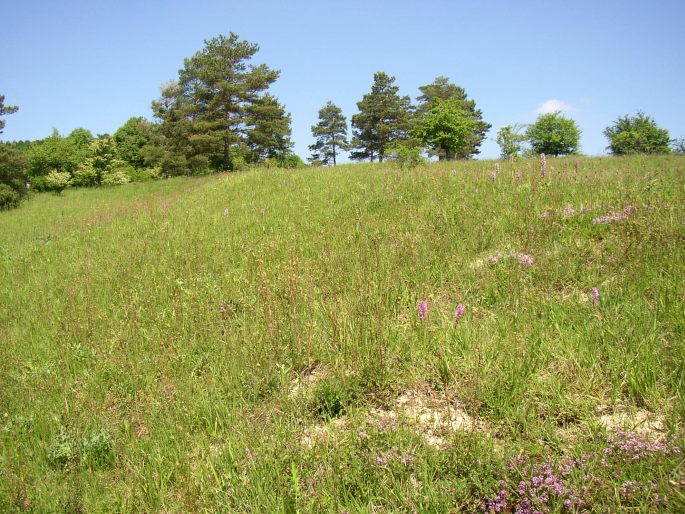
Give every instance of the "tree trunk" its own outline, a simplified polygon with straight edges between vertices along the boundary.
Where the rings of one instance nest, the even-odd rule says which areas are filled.
[[[335,144],[332,145],[333,153],[333,161],[335,167],[336,165],[336,149]]]
[[[230,152],[228,138],[224,138],[223,159],[226,170],[230,170],[231,169],[231,165]]]

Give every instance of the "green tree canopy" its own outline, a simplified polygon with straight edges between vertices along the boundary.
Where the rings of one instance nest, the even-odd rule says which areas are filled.
[[[473,114],[463,108],[463,102],[457,98],[451,98],[444,101],[437,102],[422,118],[420,122],[414,130],[414,135],[442,158],[452,161],[456,156],[468,154],[472,141],[471,136],[476,129],[478,123]]]
[[[145,164],[145,148],[150,142],[151,138],[152,124],[143,117],[132,117],[114,133],[112,137],[115,144],[118,157],[123,161],[135,167],[142,168]]]
[[[558,111],[558,112],[540,115],[537,119],[536,122],[529,126],[526,136],[533,152],[537,154],[543,153],[549,155],[557,156],[577,153],[579,149],[579,144],[581,132],[574,120],[565,117]]]
[[[27,190],[26,185],[28,179],[25,173],[27,162],[26,158],[22,152],[14,148],[10,144],[0,143],[0,210],[17,206],[25,195]]]
[[[281,152],[289,143],[289,118],[273,98],[263,95],[280,74],[264,65],[253,65],[248,62],[258,52],[259,46],[242,40],[233,32],[227,37],[222,35],[206,41],[203,49],[184,61],[178,80],[163,87],[161,98],[153,103],[154,115],[161,120],[160,134],[154,141],[165,146],[165,150],[148,152],[151,157],[160,160],[162,166],[175,172],[185,167],[192,171],[203,169],[231,170],[233,156],[249,151],[253,154],[261,155]]]
[[[281,162],[288,156],[293,145],[290,138],[291,134],[291,117],[275,97],[267,93],[253,102],[247,110],[248,116],[252,122],[252,129],[247,132],[246,144],[249,149],[247,158],[248,162],[257,162],[264,159],[274,159]]]
[[[337,165],[337,156],[340,150],[349,150],[349,143],[347,137],[347,122],[340,108],[329,100],[318,112],[319,122],[311,127],[312,134],[316,139],[315,144],[308,146],[312,154],[311,161],[327,165],[331,163]]]
[[[383,72],[376,72],[370,93],[364,95],[361,101],[357,103],[359,113],[352,116],[353,138],[351,146],[356,149],[350,156],[354,159],[369,159],[373,161],[376,157],[381,163],[389,146],[398,141],[409,138],[409,133],[412,126],[412,110],[409,96],[399,96],[399,87],[394,85],[395,77],[390,76]]]
[[[26,159],[23,153],[9,144],[0,143],[0,210],[17,206],[26,192],[26,184],[27,178],[25,174],[27,163]],[[5,115],[14,113],[19,109],[15,106],[4,106],[4,96],[0,94],[0,117]],[[0,119],[0,134],[5,125],[5,120]]]
[[[468,98],[465,89],[450,82],[447,77],[439,76],[430,84],[418,87],[422,94],[416,98],[418,103],[417,109],[419,120],[425,116],[438,105],[446,101],[450,101],[461,109],[467,112],[475,123],[472,132],[468,137],[468,145],[461,147],[455,154],[448,157],[439,148],[437,151],[439,159],[452,158],[467,159],[479,153],[479,147],[485,139],[486,133],[492,126],[482,120],[482,111],[476,108],[476,102]]]
[[[79,128],[73,131],[66,137],[62,137],[56,129],[48,138],[34,142],[28,152],[29,166],[29,174],[33,177],[45,177],[52,169],[72,175],[78,168],[90,155],[91,150],[90,146],[94,140],[92,134],[85,129]]]
[[[3,116],[17,112],[18,108],[17,106],[5,106],[4,102],[5,100],[5,96],[0,94],[0,134],[2,133],[5,126],[5,120],[1,119]]]
[[[658,127],[653,119],[639,111],[635,116],[631,117],[627,115],[617,119],[612,126],[606,128],[604,134],[609,141],[608,150],[615,155],[622,155],[636,153],[669,153],[670,137],[668,131]]]
[[[501,157],[506,158],[520,154],[523,148],[523,144],[526,140],[526,136],[521,132],[523,127],[518,124],[504,126],[497,132],[496,141],[500,148]]]

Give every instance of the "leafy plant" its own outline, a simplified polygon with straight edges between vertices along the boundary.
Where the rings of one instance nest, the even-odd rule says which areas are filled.
[[[48,191],[51,191],[59,195],[71,184],[71,178],[69,172],[60,172],[56,170],[52,170],[47,176],[45,180],[46,187]]]
[[[565,117],[559,112],[541,115],[537,118],[536,122],[530,125],[526,133],[527,139],[534,154],[543,154],[555,156],[573,154],[578,153],[581,132],[574,120]]]
[[[608,148],[613,155],[622,155],[634,153],[666,153],[670,151],[669,145],[671,141],[668,131],[657,126],[655,120],[639,111],[635,116],[623,116],[618,118],[612,126],[606,128],[604,134],[610,142]]]

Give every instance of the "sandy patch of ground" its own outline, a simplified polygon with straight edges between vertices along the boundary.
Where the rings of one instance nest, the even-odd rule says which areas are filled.
[[[413,424],[428,445],[441,449],[447,445],[450,434],[459,431],[486,431],[485,424],[473,418],[463,409],[453,402],[448,402],[445,397],[433,391],[426,391],[408,390],[401,394],[390,408],[386,409],[371,408],[368,414],[373,418],[381,420],[403,419]],[[316,444],[325,443],[335,437],[335,432],[344,428],[348,422],[346,415],[326,423],[317,424],[306,429],[301,439],[302,446],[309,449],[313,448]]]
[[[631,411],[619,410],[609,414],[601,415],[599,419],[600,424],[610,431],[616,431],[620,430],[639,433],[644,435],[655,436],[665,433],[665,418],[662,414],[657,414],[641,409],[636,409]]]

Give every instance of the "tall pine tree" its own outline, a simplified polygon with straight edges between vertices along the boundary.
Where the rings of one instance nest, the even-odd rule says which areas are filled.
[[[352,147],[356,149],[350,156],[354,159],[369,159],[373,162],[375,158],[382,162],[390,146],[397,141],[408,139],[412,124],[412,109],[409,96],[398,95],[399,87],[394,85],[395,77],[390,76],[383,72],[376,72],[370,93],[364,95],[361,101],[356,104],[360,112],[352,117],[353,134]]]
[[[450,82],[447,77],[439,76],[430,84],[418,87],[422,94],[416,98],[418,103],[417,109],[419,119],[425,118],[429,112],[445,101],[451,101],[453,105],[458,107],[470,114],[470,118],[475,121],[474,129],[468,137],[468,143],[455,153],[446,153],[444,149],[440,149],[436,152],[440,160],[447,159],[467,159],[479,153],[479,148],[484,140],[485,136],[491,125],[483,121],[481,110],[477,109],[475,101],[468,99],[465,89]]]
[[[337,165],[337,156],[340,150],[349,150],[349,143],[347,139],[347,122],[340,108],[329,100],[318,112],[319,122],[311,127],[312,134],[316,139],[315,144],[308,146],[312,154],[311,161],[327,165],[332,161],[333,165]]]
[[[205,42],[202,50],[184,61],[184,67],[179,72],[179,79],[163,88],[161,98],[153,103],[153,112],[162,122],[156,141],[164,145],[165,149],[151,152],[151,157],[176,170],[180,168],[226,170],[232,169],[234,156],[247,154],[260,156],[278,153],[288,146],[290,131],[290,118],[274,98],[265,93],[279,75],[278,71],[272,70],[265,65],[247,64],[258,51],[258,45],[242,40],[233,32],[227,37],[221,35]]]

